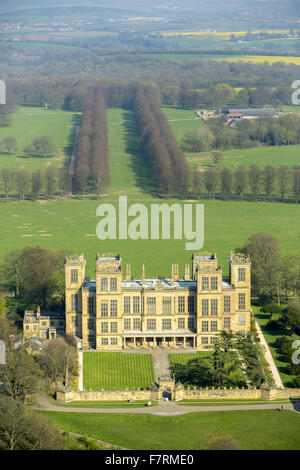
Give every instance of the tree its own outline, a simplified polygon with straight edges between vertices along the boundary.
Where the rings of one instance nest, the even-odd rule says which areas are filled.
[[[288,165],[281,165],[277,172],[277,176],[279,185],[279,189],[281,194],[282,201],[284,201],[286,192],[287,192],[290,182],[290,177],[291,173],[289,169]]]
[[[77,182],[82,194],[82,198],[84,198],[84,196],[87,191],[89,186],[88,184],[88,180],[90,175],[90,171],[88,167],[89,166],[83,165],[76,169],[76,174],[75,172],[76,180]]]
[[[275,168],[269,165],[267,166],[266,166],[263,172],[264,183],[266,194],[268,199],[271,200],[271,195],[274,188],[274,184],[276,175],[276,171]]]
[[[232,179],[232,175],[231,170],[227,168],[223,168],[221,172],[221,179],[222,191],[224,200],[226,200],[230,197],[231,193]]]
[[[236,170],[234,174],[235,182],[235,189],[237,194],[240,198],[242,201],[243,195],[247,187],[247,170],[245,166],[244,165],[240,165]]]
[[[42,187],[41,172],[39,169],[37,170],[31,174],[32,195],[32,198],[35,199],[38,197]]]
[[[9,310],[8,310],[6,301],[4,298],[0,297],[0,340],[4,341],[7,349],[11,349],[11,335],[14,335],[16,332],[16,328],[10,320],[8,316]]]
[[[251,283],[254,295],[264,293],[272,295],[276,292],[278,276],[281,261],[278,240],[273,235],[266,233],[258,233],[249,237],[241,251],[250,256],[251,262]]]
[[[24,149],[25,156],[26,155],[38,157],[47,157],[55,155],[56,151],[57,151],[55,146],[50,140],[48,137],[42,136],[44,137],[39,137],[32,140]]]
[[[6,201],[8,201],[9,197],[9,193],[12,187],[13,182],[14,178],[14,170],[7,168],[2,168],[1,172],[3,184],[4,184],[5,193],[6,197]]]
[[[4,382],[6,394],[17,402],[24,403],[27,397],[36,391],[41,376],[41,372],[39,367],[35,360],[24,351],[16,351],[6,353],[6,365],[0,365],[0,382]]]
[[[76,349],[62,338],[57,339],[44,342],[39,358],[41,362],[45,368],[46,375],[52,379],[52,381],[56,383],[58,380],[62,380],[66,384],[68,384],[68,380],[69,374],[74,374],[77,370],[77,353]]]
[[[192,183],[193,181],[193,190],[194,198],[197,200],[199,200],[201,195],[202,185],[202,174],[199,170],[195,169],[193,172]]]
[[[216,166],[221,161],[223,157],[221,152],[215,151],[214,151],[212,155],[213,160]]]
[[[9,153],[17,151],[18,147],[18,142],[16,138],[14,137],[7,137],[2,140],[1,144],[5,150]]]
[[[217,186],[218,182],[218,178],[219,174],[217,168],[208,168],[204,173],[204,182],[207,190],[210,196],[214,199]]]
[[[5,256],[4,261],[0,266],[1,278],[1,283],[9,290],[13,290],[18,298],[20,293],[21,275],[21,250],[14,250],[9,253]]]
[[[48,197],[52,197],[54,193],[55,189],[56,180],[57,178],[55,170],[51,167],[48,167],[45,172],[46,188],[47,195]]]
[[[30,174],[25,170],[24,170],[21,169],[16,172],[16,182],[20,200],[24,200],[25,192],[27,187],[30,180]]]
[[[62,448],[62,438],[58,431],[49,423],[46,417],[32,413],[25,409],[13,400],[0,393],[0,450],[56,450]]]
[[[285,313],[284,313],[282,317],[283,323],[287,326],[291,328],[291,335],[293,335],[295,331],[296,330],[300,331],[300,305],[299,303],[295,303],[293,304],[288,306]]]
[[[259,189],[261,174],[262,173],[260,169],[256,164],[252,164],[249,169],[248,173],[249,184],[252,194],[253,201],[257,199]]]
[[[300,167],[299,165],[295,165],[293,168],[293,194],[296,202],[297,204],[300,196]]]

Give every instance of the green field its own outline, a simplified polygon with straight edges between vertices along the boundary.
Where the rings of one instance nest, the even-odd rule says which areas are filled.
[[[149,387],[154,381],[154,376],[152,358],[151,354],[125,354],[121,352],[85,352],[83,355],[83,371],[84,389],[101,390],[103,387],[105,390],[122,389],[136,389]]]
[[[207,448],[213,439],[220,436],[236,440],[242,449],[259,450],[300,450],[300,436],[299,432],[300,416],[293,411],[285,411],[281,413],[276,410],[260,410],[254,411],[244,410],[242,411],[208,412],[194,413],[172,417],[166,417],[132,414],[109,414],[53,412],[41,412],[51,418],[58,428],[71,432],[81,434],[130,449],[194,450]]]
[[[70,249],[77,253],[84,252],[87,259],[87,275],[94,276],[95,256],[97,252],[113,252],[122,254],[123,264],[131,263],[133,277],[141,277],[141,265],[145,262],[146,276],[170,276],[171,263],[180,263],[180,275],[183,275],[183,265],[191,260],[192,251],[185,250],[185,240],[172,240],[172,229],[170,240],[151,240],[149,231],[149,239],[127,240],[99,240],[96,236],[96,226],[100,219],[96,215],[96,209],[101,202],[112,202],[118,213],[118,195],[128,195],[128,204],[140,202],[144,202],[150,215],[150,202],[171,204],[184,201],[153,199],[154,190],[149,177],[149,169],[140,151],[136,126],[131,112],[113,109],[108,111],[109,129],[109,156],[111,179],[111,187],[108,193],[99,201],[91,199],[70,199],[50,201],[18,201],[0,202],[0,234],[2,242],[0,246],[0,261],[9,251],[29,245],[41,245],[53,250]],[[294,251],[299,244],[300,228],[300,206],[295,204],[260,202],[205,200],[204,250],[217,252],[225,273],[227,273],[227,262],[230,251],[242,246],[251,234],[259,232],[270,232],[279,238],[282,253]],[[169,109],[164,109],[173,126],[183,126],[198,125],[199,120],[194,120],[194,112]],[[295,161],[298,147],[286,147],[282,149],[257,149],[257,152],[280,152],[282,159],[288,150]],[[61,149],[67,140],[70,127],[61,139]],[[57,114],[65,117],[71,126],[71,113]],[[183,121],[176,121],[177,116],[183,116]],[[53,111],[41,111],[48,116]],[[38,164],[37,159],[31,159],[34,164]],[[17,161],[25,160],[11,156]],[[256,154],[252,148],[249,153]],[[0,132],[9,132],[2,128]]]
[[[286,164],[291,167],[299,163],[300,153],[300,145],[291,145],[289,146],[267,147],[240,149],[236,149],[221,151],[223,158],[218,165],[219,168],[226,167],[231,168],[235,168],[242,164],[248,167],[255,163],[261,170],[267,165],[271,165],[277,168],[284,164]],[[189,165],[193,168],[206,169],[207,167],[214,166],[214,163],[212,157],[212,152],[203,152],[196,154],[187,154]]]
[[[12,125],[7,127],[0,127],[0,141],[4,138],[13,136],[17,139],[19,146],[17,151],[10,154],[4,153],[0,153],[0,168],[13,168],[24,169],[30,172],[39,168],[43,169],[51,165],[58,167],[62,166],[65,158],[69,150],[69,145],[74,143],[72,137],[75,123],[76,113],[59,110],[55,110],[36,107],[20,107],[16,113],[12,115]],[[46,136],[53,142],[57,149],[57,154],[53,157],[42,158],[36,157],[29,158],[24,156],[23,149],[33,138]]]
[[[292,382],[293,376],[289,374],[286,368],[287,363],[282,361],[280,354],[275,347],[275,342],[277,337],[284,336],[290,337],[290,331],[286,329],[287,330],[270,330],[265,327],[271,315],[265,314],[260,312],[260,308],[253,306],[253,309],[258,322],[261,328],[265,338],[267,342],[271,353],[275,362],[284,386],[288,387],[292,386]],[[299,337],[295,335],[295,339],[299,339]],[[276,315],[273,316],[276,318]]]

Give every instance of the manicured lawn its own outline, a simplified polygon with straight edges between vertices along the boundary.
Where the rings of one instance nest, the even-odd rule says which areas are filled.
[[[41,412],[52,418],[57,427],[72,432],[89,436],[100,440],[131,449],[139,449],[188,450],[206,448],[211,436],[222,436],[236,440],[243,449],[260,450],[300,450],[300,436],[299,432],[300,416],[292,411],[263,410],[245,411],[211,412],[193,413],[181,416],[167,417],[132,414],[109,414],[50,412]]]
[[[194,359],[198,357],[206,357],[211,354],[212,354],[212,351],[199,351],[195,353],[171,354],[169,354],[169,360],[171,368],[171,369],[178,364],[182,364],[182,365],[186,364],[189,360]]]
[[[277,337],[284,336],[290,337],[290,330],[270,330],[266,328],[267,323],[270,317],[270,315],[259,312],[260,308],[253,306],[253,310],[267,342],[274,360],[278,369],[281,378],[284,386],[288,387],[292,386],[292,382],[293,376],[289,375],[287,369],[286,370],[287,363],[282,361],[280,354],[275,347],[275,342]],[[295,339],[300,339],[299,337],[295,335]]]
[[[148,388],[154,381],[154,376],[152,358],[151,354],[124,354],[120,352],[87,352],[83,354],[83,369],[84,389],[101,390],[103,387],[105,390],[122,389],[129,389]]]

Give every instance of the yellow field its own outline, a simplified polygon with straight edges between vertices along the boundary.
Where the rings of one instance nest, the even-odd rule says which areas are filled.
[[[217,58],[214,60],[219,60],[231,62],[239,62],[237,61],[249,62],[258,63],[256,64],[267,62],[271,64],[278,62],[283,62],[286,64],[293,64],[300,65],[300,57],[296,57],[276,56],[256,56],[248,55],[246,56],[237,56],[227,57],[225,56],[221,58]]]
[[[173,32],[161,33],[162,36],[215,36],[226,39],[230,39],[231,35],[233,34],[236,36],[243,36],[248,32],[246,31],[229,31],[231,32],[223,31],[214,31],[210,32],[206,31],[196,31],[192,32],[190,31],[188,32]],[[286,34],[290,31],[288,30],[255,30],[250,33],[257,34],[261,32],[268,33],[273,33]]]

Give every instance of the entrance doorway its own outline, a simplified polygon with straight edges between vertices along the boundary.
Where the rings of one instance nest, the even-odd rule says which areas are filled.
[[[165,388],[167,389],[163,390],[162,395],[163,399],[167,399],[169,401],[173,400],[172,399],[172,393],[170,388]]]

